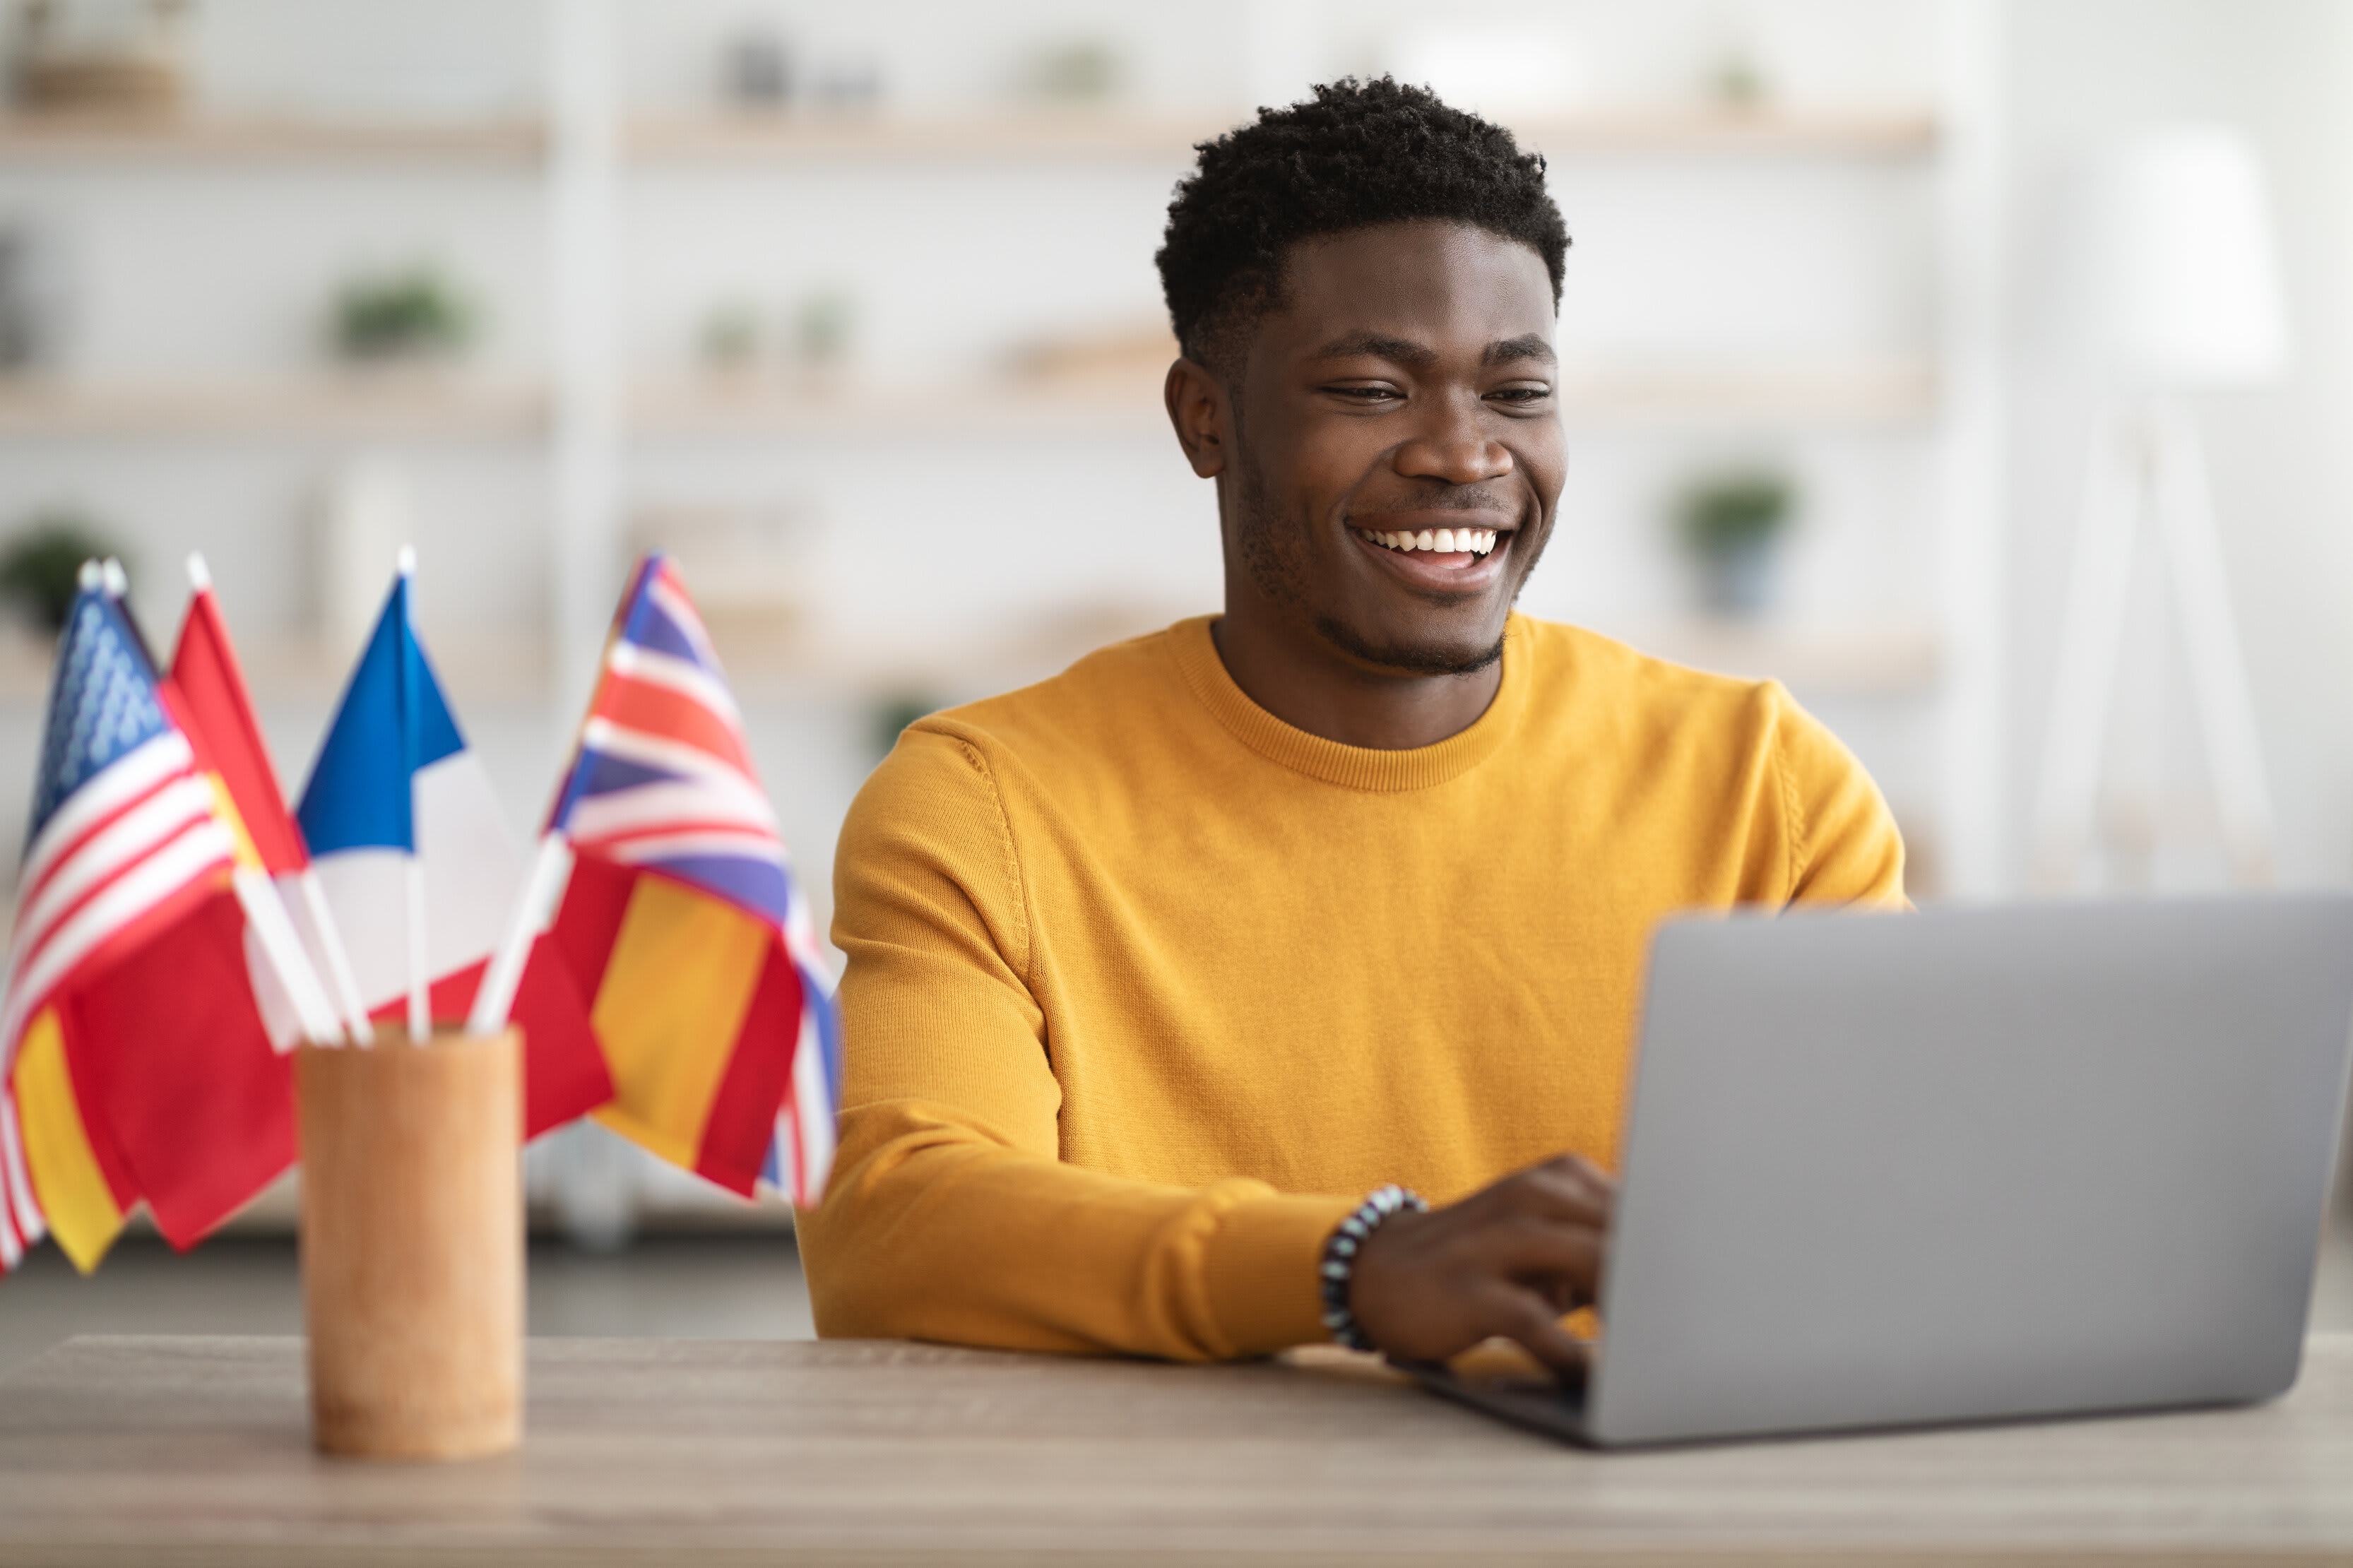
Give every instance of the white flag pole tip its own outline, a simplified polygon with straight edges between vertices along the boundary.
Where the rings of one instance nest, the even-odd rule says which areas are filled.
[[[119,558],[110,557],[101,563],[101,574],[105,590],[111,595],[119,598],[127,594],[128,585],[127,572]]]
[[[190,552],[185,567],[193,592],[200,594],[209,591],[214,584],[206,559],[200,551]]]
[[[79,570],[77,583],[80,590],[89,591],[98,589],[103,583],[103,569],[97,558],[86,559]]]
[[[413,577],[417,569],[417,553],[413,544],[404,544],[399,548],[396,557],[396,571],[402,577]]]

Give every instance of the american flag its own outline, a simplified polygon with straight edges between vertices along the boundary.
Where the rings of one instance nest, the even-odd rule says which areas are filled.
[[[655,871],[727,901],[777,928],[801,984],[804,1002],[790,1079],[764,1176],[805,1205],[819,1195],[833,1152],[840,1078],[839,1028],[809,906],[793,874],[772,807],[755,778],[737,707],[702,621],[672,564],[657,553],[643,561],[615,625],[574,766],[551,815],[549,831],[565,837],[575,852]]]
[[[27,1173],[10,1069],[26,1027],[61,990],[230,882],[237,848],[188,742],[164,709],[153,665],[118,603],[97,587],[86,587],[72,606],[60,644],[44,736],[5,989],[0,989],[0,1268],[8,1269],[46,1228]]]

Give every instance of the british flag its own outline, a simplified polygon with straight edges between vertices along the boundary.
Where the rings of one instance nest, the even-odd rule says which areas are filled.
[[[551,810],[546,831],[575,857],[554,931],[586,990],[617,1095],[597,1118],[670,1160],[744,1194],[762,1178],[803,1206],[818,1201],[833,1152],[840,1078],[840,1038],[827,965],[767,797],[756,780],[738,710],[705,628],[674,565],[658,553],[641,562],[617,616],[575,757]]]

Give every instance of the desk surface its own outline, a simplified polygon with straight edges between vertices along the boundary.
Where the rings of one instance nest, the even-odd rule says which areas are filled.
[[[448,1467],[358,1464],[316,1458],[308,1446],[298,1339],[77,1339],[0,1381],[0,1563],[274,1563],[518,1562],[655,1562],[694,1549],[711,1560],[864,1563],[1085,1561],[1345,1563],[1394,1554],[1522,1562],[2019,1563],[2162,1552],[2175,1562],[2353,1563],[2353,1336],[2315,1339],[2295,1392],[2271,1406],[2134,1418],[1612,1455],[1583,1453],[1486,1423],[1338,1352],[1288,1363],[1209,1368],[1021,1356],[882,1342],[535,1342],[530,1347],[529,1435],[520,1455]]]

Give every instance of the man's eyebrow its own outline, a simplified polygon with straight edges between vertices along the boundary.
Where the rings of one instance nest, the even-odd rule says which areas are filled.
[[[1482,354],[1482,363],[1491,366],[1525,360],[1540,360],[1547,363],[1557,363],[1556,356],[1551,345],[1539,333],[1528,333],[1521,336],[1491,343]]]
[[[1378,357],[1400,364],[1418,367],[1434,363],[1439,357],[1435,350],[1411,341],[1373,331],[1360,331],[1341,336],[1325,343],[1316,350],[1312,357],[1318,360],[1360,357]]]

